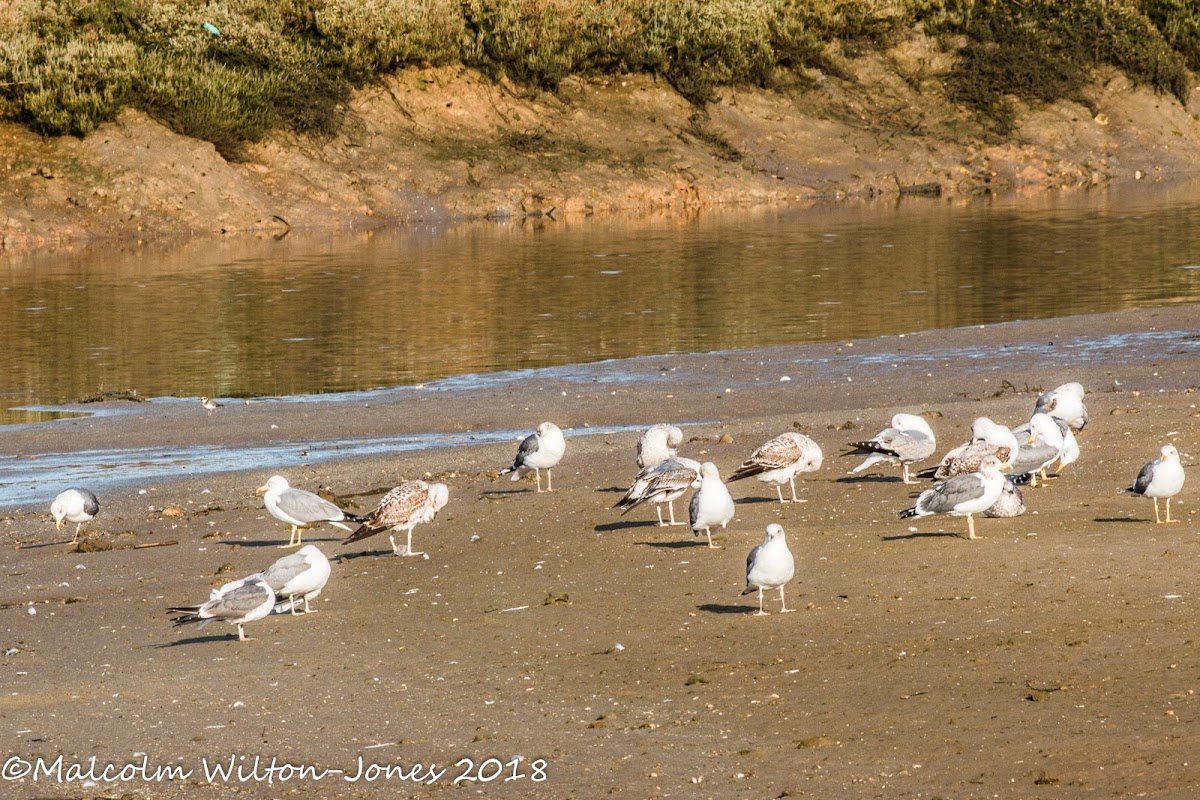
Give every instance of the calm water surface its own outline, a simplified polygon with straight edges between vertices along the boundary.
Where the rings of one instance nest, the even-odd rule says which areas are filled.
[[[176,247],[128,245],[68,254],[45,253],[0,259],[0,409],[70,402],[99,391],[135,391],[144,396],[231,396],[308,394],[417,383],[450,375],[547,366],[648,354],[717,350],[879,335],[935,328],[1200,301],[1200,192],[1183,189],[960,203],[925,200],[856,208],[718,213],[635,222],[584,220],[471,225],[338,236],[195,242]],[[3,423],[45,418],[35,412],[6,412]]]

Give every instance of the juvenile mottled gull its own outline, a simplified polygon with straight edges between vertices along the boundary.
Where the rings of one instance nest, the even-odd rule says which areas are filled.
[[[264,506],[274,518],[291,526],[291,533],[288,544],[280,547],[286,548],[300,546],[302,542],[302,528],[325,522],[347,531],[353,530],[342,521],[360,523],[362,518],[344,511],[334,504],[310,492],[292,487],[284,477],[275,475],[255,491],[264,495]]]
[[[688,489],[699,485],[701,478],[701,466],[699,462],[683,457],[671,458],[640,471],[625,494],[613,507],[622,509],[622,515],[644,502],[655,504],[659,526],[686,524],[675,520],[672,503],[684,494]],[[665,503],[669,506],[669,522],[663,522],[660,506]]]
[[[1031,487],[1037,487],[1037,474],[1056,461],[1062,456],[1065,441],[1057,421],[1044,412],[1032,415],[1027,427],[1027,432],[1023,434],[1017,454],[1009,459],[1013,476],[1029,475]]]
[[[804,434],[793,432],[785,432],[759,447],[730,477],[730,482],[756,476],[760,481],[775,484],[780,502],[800,502],[796,494],[794,479],[797,473],[814,472],[820,468],[823,458],[821,449],[816,442]],[[784,499],[781,488],[785,482],[790,484],[792,497],[790,501]]]
[[[249,641],[242,628],[245,623],[260,619],[270,614],[274,607],[276,599],[274,592],[259,573],[244,579],[232,582],[213,590],[208,601],[201,605],[168,608],[169,612],[183,614],[171,620],[175,626],[199,621],[201,629],[212,621],[223,621],[237,625],[239,641]]]
[[[962,474],[969,474],[977,471],[984,457],[991,455],[996,456],[1001,463],[1007,463],[1017,452],[1019,448],[1017,438],[1010,429],[993,421],[987,417],[979,417],[973,422],[971,440],[947,452],[938,466],[918,473],[923,477],[930,477],[936,480],[943,480]]]
[[[941,514],[967,517],[969,539],[976,539],[972,515],[984,512],[1000,499],[1006,478],[1000,472],[1006,468],[995,455],[983,457],[979,472],[956,476],[933,488],[922,492],[914,506],[901,512],[899,517],[904,518]]]
[[[89,490],[78,488],[70,488],[59,494],[51,504],[51,513],[57,529],[61,530],[68,521],[78,524],[71,543],[77,542],[82,525],[92,520],[99,513],[100,507],[98,500],[95,494]]]
[[[637,447],[637,464],[640,470],[654,466],[676,455],[677,449],[682,442],[683,434],[679,427],[664,423],[652,425],[640,438]]]
[[[784,586],[794,578],[794,558],[787,546],[784,529],[779,525],[774,523],[767,526],[764,542],[751,550],[747,558],[746,567],[746,589],[740,594],[744,596],[758,590],[759,608],[755,615],[765,615],[769,612],[763,611],[763,589],[779,588],[782,614],[793,610],[785,607]]]
[[[326,556],[315,546],[310,544],[293,553],[279,559],[262,573],[263,578],[273,591],[279,601],[274,607],[276,614],[288,609],[292,615],[297,615],[297,605],[302,602],[304,613],[316,613],[309,609],[309,600],[319,596],[331,575],[331,566]]]
[[[1161,448],[1161,457],[1148,463],[1143,466],[1129,491],[1136,495],[1153,498],[1156,523],[1170,523],[1170,499],[1179,493],[1184,485],[1185,477],[1177,449],[1171,445],[1166,445]],[[1160,518],[1157,500],[1163,497],[1166,507],[1166,520]]]
[[[917,483],[910,480],[909,465],[930,457],[936,449],[936,439],[931,428],[925,419],[917,415],[898,413],[892,417],[890,427],[884,429],[870,440],[850,444],[857,449],[850,455],[871,453],[858,467],[851,470],[851,474],[857,474],[880,462],[901,463],[904,484]]]
[[[719,525],[723,530],[736,514],[734,502],[727,488],[720,478],[719,470],[713,462],[704,462],[701,467],[701,484],[698,490],[692,497],[689,507],[689,516],[690,526],[696,536],[704,530],[710,548],[714,548],[711,537],[711,528]]]
[[[362,525],[342,543],[349,544],[369,537],[388,529],[407,532],[406,546],[401,550],[395,543],[394,536],[389,536],[395,556],[416,556],[424,553],[411,551],[411,537],[413,528],[418,524],[432,521],[438,512],[448,502],[448,487],[442,483],[429,484],[421,480],[409,480],[390,490],[381,500],[377,507],[362,519]]]
[[[562,432],[553,422],[543,422],[537,426],[536,431],[521,442],[517,454],[510,467],[500,471],[500,475],[514,473],[512,480],[516,481],[529,471],[534,471],[537,482],[537,492],[542,492],[540,474],[542,469],[547,470],[547,492],[552,491],[552,468],[560,462],[565,452],[566,443]]]
[[[984,512],[984,516],[994,518],[1010,518],[1022,515],[1027,510],[1021,492],[1011,479],[1006,478],[1003,485],[1003,489],[999,499],[989,508]]]
[[[1080,383],[1073,382],[1062,385],[1040,396],[1036,402],[1034,413],[1046,413],[1064,422],[1074,431],[1081,431],[1089,421],[1087,409],[1083,402],[1085,391]]]

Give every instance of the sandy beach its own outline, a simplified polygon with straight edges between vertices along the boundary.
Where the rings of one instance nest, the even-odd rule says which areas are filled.
[[[697,355],[658,356],[375,393],[368,401],[258,402],[205,412],[197,402],[111,403],[113,414],[4,430],[0,452],[36,463],[50,454],[149,447],[227,448],[241,465],[261,445],[294,445],[288,457],[246,469],[121,482],[118,469],[99,476],[102,511],[86,532],[99,551],[76,552],[48,516],[49,500],[0,507],[0,763],[4,797],[422,797],[450,793],[506,797],[919,798],[1184,797],[1200,783],[1200,659],[1194,642],[1200,548],[1193,483],[1172,502],[1173,525],[1154,525],[1151,501],[1122,492],[1164,443],[1174,443],[1193,472],[1200,439],[1200,306],[1181,306],[821,344]],[[902,485],[896,466],[849,476],[848,442],[871,437],[897,410],[926,414],[938,436],[938,454],[966,440],[972,420],[983,414],[1012,427],[1027,420],[1039,391],[1070,381],[1085,385],[1091,422],[1079,437],[1083,456],[1048,486],[1023,490],[1029,511],[1019,518],[976,520],[980,539],[968,542],[961,518],[899,519],[922,487]],[[166,608],[204,600],[213,585],[263,569],[283,554],[289,530],[268,516],[254,490],[276,472],[305,489],[327,488],[361,514],[402,479],[432,476],[450,485],[450,503],[412,538],[429,559],[393,557],[385,535],[343,547],[344,532],[324,526],[305,533],[333,560],[333,574],[311,617],[272,616],[247,626],[247,643],[229,625],[172,629]],[[714,462],[726,476],[758,445],[784,430],[804,430],[824,448],[824,467],[796,482],[803,503],[780,505],[768,485],[751,480],[730,484],[738,514],[711,551],[685,527],[657,528],[652,509],[611,510],[632,477],[638,430],[662,420],[684,427],[683,455]],[[797,568],[786,597],[797,613],[752,617],[755,597],[743,596],[746,556],[771,522],[784,526]],[[495,475],[513,459],[518,434],[552,419],[568,433],[568,450],[549,494]],[[452,445],[357,456],[359,444],[409,434],[443,434]],[[313,451],[313,442],[346,442],[346,454]],[[471,443],[497,431],[513,431],[512,440]]]

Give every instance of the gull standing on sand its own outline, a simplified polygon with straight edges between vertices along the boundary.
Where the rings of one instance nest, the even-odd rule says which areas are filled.
[[[223,406],[223,404],[217,402],[211,398],[204,396],[201,398],[202,406],[205,408],[209,415],[216,409]]]
[[[286,548],[301,546],[302,540],[302,528],[325,522],[349,532],[354,530],[342,522],[344,520],[360,524],[364,519],[344,511],[334,504],[310,492],[292,487],[284,477],[275,475],[255,491],[259,494],[263,494],[264,506],[274,518],[291,526],[291,533],[288,544],[279,547]]]
[[[1005,478],[1000,471],[1007,468],[994,454],[983,458],[978,472],[955,476],[934,488],[922,492],[913,507],[900,512],[900,518],[906,518],[942,514],[967,517],[969,539],[976,539],[972,515],[985,512],[999,500],[1004,490]]]
[[[746,589],[740,594],[744,596],[758,590],[759,608],[755,615],[759,616],[768,614],[763,609],[763,589],[779,588],[782,614],[794,610],[786,608],[784,596],[784,586],[794,578],[794,558],[787,546],[784,529],[778,524],[767,525],[764,542],[751,550],[746,560]]]
[[[1135,495],[1153,498],[1156,523],[1170,523],[1170,499],[1179,493],[1184,485],[1185,477],[1177,449],[1171,445],[1166,445],[1161,448],[1160,458],[1147,463],[1142,467],[1132,487],[1128,490]],[[1166,520],[1160,518],[1157,500],[1164,497],[1166,508]]]
[[[395,556],[417,556],[425,553],[411,551],[412,530],[416,525],[432,521],[440,509],[447,504],[449,493],[447,485],[443,483],[430,484],[422,480],[409,480],[389,491],[381,500],[377,507],[361,520],[363,524],[342,542],[348,544],[359,541],[389,529],[407,534],[406,544],[402,550],[396,544],[394,536],[389,537]]]
[[[901,463],[904,484],[917,483],[910,480],[909,465],[930,457],[936,449],[936,438],[927,421],[920,416],[904,413],[897,413],[892,417],[890,425],[868,441],[850,443],[857,450],[849,455],[871,453],[858,467],[851,470],[850,474],[857,474],[880,462]]]
[[[565,452],[565,440],[562,432],[553,422],[543,422],[537,426],[536,431],[522,441],[511,466],[499,472],[499,476],[513,472],[512,480],[516,481],[529,471],[535,471],[538,493],[542,492],[540,474],[541,469],[547,470],[547,492],[552,492],[552,468],[560,462]]]
[[[701,486],[701,463],[684,457],[673,457],[640,471],[625,494],[612,508],[622,508],[622,516],[645,501],[655,505],[659,526],[678,525],[686,524],[675,520],[672,503],[690,488]],[[669,522],[663,522],[660,506],[665,503],[669,507]]]
[[[676,456],[677,449],[682,442],[683,434],[679,427],[664,423],[652,425],[640,438],[637,447],[637,465],[640,470],[654,466],[668,459]]]
[[[1064,422],[1074,431],[1081,431],[1089,421],[1089,416],[1083,401],[1085,390],[1080,383],[1074,382],[1062,385],[1041,395],[1036,402],[1034,413],[1045,413]]]
[[[281,613],[286,609],[293,615],[297,615],[297,605],[302,602],[304,614],[316,612],[309,609],[309,600],[319,596],[331,575],[331,566],[326,556],[316,546],[309,544],[292,554],[287,555],[279,559],[262,573],[262,577],[275,594],[278,601],[274,607],[275,613]]]
[[[924,470],[917,474],[923,477],[944,480],[962,474],[970,474],[978,471],[983,459],[990,454],[996,456],[1001,463],[1007,463],[1018,453],[1019,445],[1016,435],[1008,428],[993,421],[987,417],[979,417],[973,422],[971,440],[947,452],[937,467]]]
[[[237,625],[239,641],[251,641],[245,636],[243,627],[245,623],[258,620],[270,614],[276,602],[276,596],[261,574],[255,574],[241,580],[232,582],[213,590],[208,601],[201,605],[168,608],[169,612],[183,614],[171,620],[175,626],[196,622],[200,623],[201,629],[213,621],[223,621]]]
[[[730,477],[731,482],[755,476],[761,481],[775,484],[780,503],[801,502],[796,494],[794,479],[797,474],[803,472],[814,472],[820,468],[823,458],[821,449],[814,440],[803,434],[789,431],[779,435],[759,447]],[[784,499],[781,487],[786,482],[790,484],[792,497],[790,501]]]
[[[68,521],[78,524],[72,540],[73,544],[77,542],[80,531],[84,524],[91,521],[99,512],[100,506],[96,495],[88,489],[70,488],[59,494],[51,504],[51,513],[56,525],[56,529],[61,530]]]
[[[1080,452],[1078,441],[1068,423],[1056,417],[1049,416],[1058,428],[1062,441],[1060,449],[1056,458],[1057,464],[1055,471],[1056,475],[1079,458]],[[1032,436],[1032,423],[1026,423],[1013,429],[1013,434],[1019,438]],[[1049,480],[1044,467],[1039,471],[1043,480]],[[1048,442],[1056,440],[1052,433]],[[1043,442],[1047,441],[1043,436]],[[1014,472],[1016,466],[1014,461]]]
[[[1021,430],[1025,430],[1018,451],[1009,460],[1013,476],[1030,475],[1030,487],[1037,488],[1037,474],[1044,471],[1046,467],[1063,457],[1065,440],[1058,422],[1047,414],[1038,412],[1032,416],[1027,426],[1022,426]]]
[[[692,497],[689,507],[689,516],[690,526],[697,537],[702,529],[706,535],[709,548],[714,548],[711,537],[711,527],[719,525],[723,530],[736,514],[734,502],[727,488],[720,478],[719,470],[713,462],[705,462],[700,466],[701,482],[699,489]]]

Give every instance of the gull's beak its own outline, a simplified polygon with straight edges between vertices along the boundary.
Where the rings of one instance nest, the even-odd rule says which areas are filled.
[[[56,520],[56,529],[60,530],[64,527],[65,523],[65,518]]]
[[[264,485],[259,487],[256,490],[256,495],[265,493],[266,489],[267,491],[267,487],[268,486]]]
[[[1012,469],[1012,464],[1007,462],[1006,462],[1001,465],[1000,470],[1003,472],[1010,472]]]
[[[1031,445],[1036,443],[1036,434],[1031,433],[1027,443]]]

